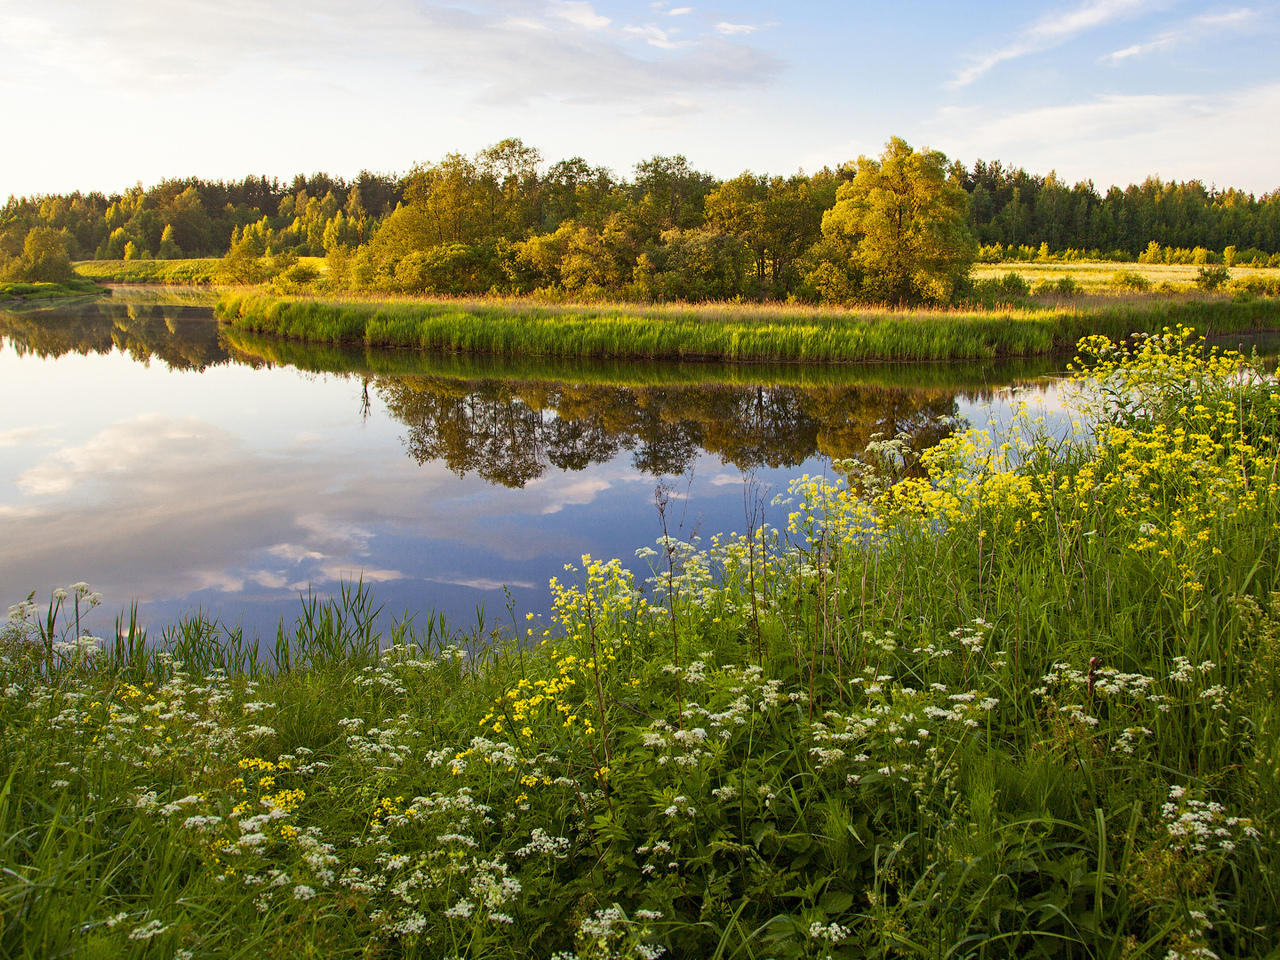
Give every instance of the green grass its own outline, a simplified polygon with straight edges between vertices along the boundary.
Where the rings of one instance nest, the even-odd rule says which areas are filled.
[[[213,284],[217,266],[221,262],[219,258],[194,258],[171,260],[120,260],[80,261],[74,264],[75,271],[82,276],[103,282],[138,284]]]
[[[64,283],[36,282],[0,282],[0,302],[33,302],[97,296],[107,292],[91,281],[77,278]]]
[[[1094,333],[1115,336],[1183,324],[1217,332],[1280,327],[1280,300],[1263,299],[1241,302],[1225,298],[1114,298],[1107,303],[1023,309],[895,311],[878,307],[846,310],[762,305],[644,306],[553,306],[520,301],[316,300],[233,293],[218,301],[217,317],[233,329],[303,341],[514,357],[524,356],[611,359],[656,359],[743,362],[842,362],[876,360],[934,360],[1046,355],[1067,350],[1079,337]]]
[[[913,466],[891,441],[873,446],[849,487],[814,477],[796,481],[787,530],[760,530],[745,508],[743,532],[696,545],[665,539],[628,564],[583,558],[552,584],[553,616],[461,633],[432,618],[380,634],[370,591],[355,585],[331,601],[307,600],[297,622],[263,645],[197,616],[150,644],[125,620],[103,646],[81,636],[81,613],[97,600],[83,584],[15,609],[0,655],[0,954],[9,957],[617,957],[946,958],[1032,957],[1099,960],[1271,956],[1280,922],[1280,513],[1280,386],[1267,371],[1247,372],[1238,359],[1206,359],[1171,335],[1121,353],[1092,341],[1082,431],[1061,439],[1025,421],[1008,437],[954,436]]]

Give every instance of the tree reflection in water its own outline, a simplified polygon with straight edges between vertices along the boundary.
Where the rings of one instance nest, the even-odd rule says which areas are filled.
[[[743,471],[795,467],[818,454],[836,460],[858,458],[872,439],[903,437],[911,451],[921,452],[962,426],[959,401],[989,399],[994,389],[1051,370],[1051,362],[824,368],[777,368],[572,364],[496,366],[483,358],[433,357],[267,340],[218,328],[208,307],[101,301],[70,311],[0,312],[0,333],[17,353],[53,356],[120,351],[143,363],[156,358],[173,368],[198,371],[229,362],[257,367],[287,365],[306,371],[351,377],[361,383],[359,416],[369,417],[372,390],[407,429],[404,440],[409,457],[421,464],[442,461],[454,472],[510,487],[522,487],[549,470],[580,471],[629,451],[634,469],[649,475],[682,475],[704,451]]]
[[[392,414],[409,428],[405,440],[408,453],[419,463],[442,461],[459,475],[474,473],[491,482],[518,487],[542,475],[550,467],[573,471],[613,459],[620,451],[631,451],[635,469],[654,475],[684,473],[702,450],[743,471],[796,466],[817,454],[837,459],[858,457],[873,438],[903,436],[916,452],[930,446],[960,426],[956,390],[899,388],[858,385],[842,387],[744,386],[712,383],[654,387],[401,376],[377,378],[375,387]]]

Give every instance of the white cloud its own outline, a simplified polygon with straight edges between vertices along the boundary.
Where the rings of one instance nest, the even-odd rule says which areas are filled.
[[[715,25],[716,32],[726,36],[743,35],[748,35],[756,32],[760,29],[758,26],[749,24],[739,24],[721,21]]]
[[[543,98],[568,103],[649,104],[692,94],[705,103],[707,90],[760,86],[774,80],[783,66],[776,56],[709,32],[702,41],[675,39],[672,32],[653,25],[618,25],[585,0],[464,0],[456,5],[439,0],[379,0],[353,17],[345,0],[279,0],[269,6],[253,0],[143,0],[120,7],[81,0],[49,0],[21,17],[11,17],[0,34],[0,59],[12,65],[0,79],[16,84],[31,83],[47,98],[49,85],[39,78],[63,77],[141,100],[169,96],[176,90],[197,98],[211,96],[223,81],[260,84],[256,95],[313,82],[337,83],[349,91],[368,88],[369,78],[395,70],[397,88],[406,96],[447,85],[452,95],[469,90],[474,100],[511,106]],[[630,50],[630,37],[638,37],[666,55],[639,57]]]
[[[1145,94],[1100,96],[1084,101],[992,116],[989,108],[943,110],[939,127],[951,129],[937,144],[950,155],[968,159],[997,156],[1010,163],[1035,171],[1054,169],[1068,182],[1098,178],[1104,170],[1110,182],[1125,185],[1155,174],[1167,179],[1197,179],[1220,185],[1245,185],[1259,193],[1280,186],[1280,178],[1271,159],[1280,153],[1280,126],[1258,122],[1259,117],[1280,116],[1280,82],[1219,94]]]
[[[298,563],[307,560],[320,560],[325,559],[327,555],[301,545],[285,543],[281,543],[269,548],[267,553],[294,563]]]
[[[695,8],[686,6],[672,9],[666,12],[668,16],[684,16],[693,13]]]
[[[11,447],[39,440],[43,445],[52,442],[51,436],[52,428],[47,426],[24,426],[0,431],[0,447]]]
[[[462,577],[458,578],[432,578],[432,582],[465,587],[484,591],[501,590],[504,586],[517,589],[534,589],[536,585],[530,581],[512,580],[497,580],[489,578],[479,577],[469,578]]]
[[[313,569],[310,579],[310,583],[343,581],[353,583],[361,580],[366,583],[380,583],[408,579],[407,574],[391,569],[374,568],[339,562],[321,565]]]
[[[1171,49],[1186,42],[1197,40],[1209,33],[1244,29],[1258,20],[1258,11],[1247,8],[1240,8],[1225,13],[1207,14],[1195,17],[1179,27],[1164,31],[1147,41],[1114,51],[1102,59],[1115,63],[1154,52]]]
[[[1067,41],[1080,34],[1124,17],[1137,13],[1154,5],[1152,0],[1088,0],[1088,2],[1069,10],[1049,14],[1036,21],[1006,45],[989,53],[970,58],[971,62],[956,73],[948,85],[952,87],[963,87],[975,81],[999,64],[1049,49]]]
[[[207,589],[214,589],[224,593],[235,593],[243,591],[245,584],[244,578],[224,571],[214,570],[192,571],[192,593]]]
[[[251,571],[247,576],[248,579],[268,589],[281,589],[288,585],[288,578],[282,574],[266,570]]]
[[[594,501],[597,495],[609,489],[613,485],[611,479],[603,476],[586,475],[577,477],[566,482],[560,477],[535,481],[529,484],[528,488],[536,489],[542,486],[550,495],[548,501],[541,509],[541,513],[548,515],[560,512],[566,505],[586,505]]]
[[[605,28],[612,22],[610,18],[601,15],[597,13],[591,3],[580,0],[552,0],[549,9],[550,14],[560,18],[578,27],[588,30],[599,30]]]
[[[672,50],[689,45],[689,41],[677,41],[672,39],[668,31],[653,25],[628,26],[624,29],[626,33],[644,39],[649,45],[666,50]]]

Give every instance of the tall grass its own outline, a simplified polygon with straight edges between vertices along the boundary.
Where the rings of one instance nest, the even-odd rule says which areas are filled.
[[[1217,958],[1268,957],[1280,925],[1280,539],[1280,383],[1237,356],[1206,356],[1182,332],[1145,339],[1129,350],[1096,338],[1083,345],[1081,428],[1061,437],[1026,419],[1006,437],[971,431],[934,447],[914,480],[893,437],[879,442],[850,485],[827,478],[799,478],[786,530],[758,529],[747,506],[744,530],[697,545],[666,538],[645,550],[652,577],[586,556],[552,584],[553,615],[463,637],[434,620],[378,638],[370,625],[377,608],[361,586],[330,602],[313,599],[267,655],[202,619],[153,644],[122,621],[114,644],[81,637],[72,601],[93,602],[84,584],[13,610],[0,663],[1,954],[11,957],[626,957]]]
[[[837,362],[879,360],[931,360],[1043,355],[1066,349],[1082,336],[1094,333],[1113,336],[1183,324],[1214,330],[1262,329],[1280,325],[1280,302],[1263,300],[1246,303],[1227,301],[1128,300],[1094,309],[896,311],[870,308],[850,311],[764,306],[558,307],[521,303],[426,301],[378,302],[296,300],[248,294],[223,297],[215,311],[232,328],[297,340],[515,357],[524,356],[778,362]]]

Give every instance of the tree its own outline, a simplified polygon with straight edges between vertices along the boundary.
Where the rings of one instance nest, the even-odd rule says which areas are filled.
[[[35,282],[60,282],[70,279],[73,274],[63,232],[47,226],[36,226],[29,231],[24,239],[23,250],[19,263],[16,279]]]
[[[936,151],[914,151],[903,139],[892,138],[879,161],[861,156],[854,166],[854,176],[838,188],[835,206],[823,216],[823,235],[847,248],[851,266],[861,273],[864,295],[899,305],[919,301],[949,301],[969,272],[977,253],[977,244],[969,223],[969,197],[955,177],[948,176],[945,155]]]
[[[174,227],[170,224],[165,226],[164,230],[162,233],[158,254],[159,259],[177,259],[182,256],[182,252],[174,239]]]

